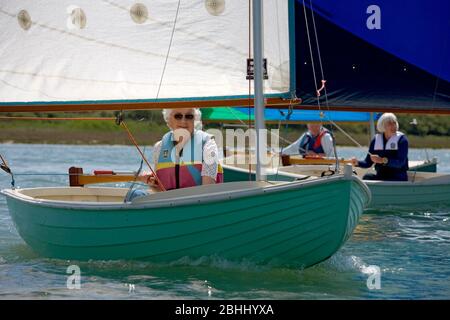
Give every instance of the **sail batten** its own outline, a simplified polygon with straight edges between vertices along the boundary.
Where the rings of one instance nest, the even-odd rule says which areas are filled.
[[[135,0],[105,1],[78,0],[75,7],[70,0],[31,0],[17,1],[7,0],[0,3],[0,22],[3,29],[0,35],[0,112],[12,105],[24,107],[42,105],[81,105],[93,104],[100,105],[141,101],[146,103],[155,101],[162,102],[192,101],[205,99],[218,100],[239,99],[249,95],[247,74],[249,15],[248,2],[233,0],[223,1],[224,7],[219,10],[207,6],[208,1],[197,0],[182,2],[176,15],[178,0],[140,1],[137,9]],[[264,4],[266,15],[264,19],[266,31],[265,41],[269,44],[264,52],[269,76],[264,89],[268,97],[290,97],[291,80],[289,34],[289,0],[266,0]]]

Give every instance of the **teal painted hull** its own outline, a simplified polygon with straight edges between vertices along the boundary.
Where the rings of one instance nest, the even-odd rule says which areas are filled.
[[[367,184],[372,194],[372,200],[368,207],[370,208],[381,209],[387,206],[396,207],[413,208],[435,206],[446,206],[450,205],[450,184],[436,185],[417,185],[413,186],[408,184],[402,185],[398,185],[386,183],[382,184],[367,182]]]
[[[435,162],[431,162],[433,163],[428,163],[415,167],[409,169],[409,171],[425,172],[429,172],[433,173],[437,172],[437,163]]]
[[[132,208],[86,209],[79,209],[56,205],[48,206],[24,200],[6,193],[9,210],[19,233],[28,245],[39,254],[45,257],[80,260],[97,259],[104,260],[127,259],[142,259],[157,262],[170,262],[184,257],[197,258],[207,256],[217,256],[231,260],[247,260],[255,263],[307,267],[323,261],[335,253],[350,236],[371,195],[360,180],[332,179],[325,183],[305,184],[293,189],[237,198],[230,201],[222,200],[199,204],[145,208]]]
[[[224,175],[224,182],[249,181],[256,181],[256,176],[254,172],[249,173],[248,170],[242,169],[237,168],[229,166],[223,166]],[[296,175],[291,175],[283,172],[279,172],[278,174],[267,174],[267,180],[272,181],[293,181],[296,179]]]
[[[386,207],[411,208],[424,208],[438,206],[446,206],[450,205],[450,177],[445,177],[439,181],[423,183],[399,182],[365,181],[371,192],[371,201],[367,207],[373,209],[382,209]],[[249,180],[249,173],[244,170],[238,169],[231,166],[224,166],[224,176],[227,182]],[[287,175],[284,171],[277,174],[269,174],[269,180],[278,181],[295,180],[295,175]],[[251,179],[256,178],[252,172]],[[432,167],[432,164],[427,165]]]

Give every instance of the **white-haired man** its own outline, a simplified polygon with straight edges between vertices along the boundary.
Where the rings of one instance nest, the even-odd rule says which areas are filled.
[[[370,173],[366,174],[362,179],[369,180],[408,181],[407,173],[408,167],[408,139],[402,132],[398,131],[399,127],[396,116],[392,113],[384,113],[379,119],[377,123],[377,129],[380,133],[376,134],[370,144],[369,151],[366,157],[363,161],[358,161],[355,157],[352,160],[353,165],[364,168],[368,168],[375,164],[376,174]]]

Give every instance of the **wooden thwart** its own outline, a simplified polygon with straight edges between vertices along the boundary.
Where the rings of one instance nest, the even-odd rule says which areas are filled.
[[[89,184],[109,183],[122,182],[130,182],[135,181],[135,175],[133,174],[115,173],[111,170],[110,173],[84,174],[82,168],[75,167],[71,167],[69,170],[69,182],[71,187],[82,187]]]
[[[294,165],[333,165],[337,162],[336,161],[335,159],[325,158],[304,158],[301,156],[295,156],[283,155],[282,158],[282,162],[283,166]],[[341,159],[339,159],[339,163],[342,164],[347,164],[347,163],[351,164],[351,160]]]

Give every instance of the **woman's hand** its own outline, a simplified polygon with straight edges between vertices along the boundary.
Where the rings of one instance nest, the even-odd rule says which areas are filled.
[[[202,185],[210,184],[214,184],[216,183],[215,179],[212,178],[208,176],[202,176]]]
[[[356,157],[352,157],[351,160],[352,165],[356,167],[358,166],[358,159],[357,161]]]
[[[145,183],[151,187],[156,187],[158,186],[158,182],[155,177],[153,173],[144,172],[144,173],[139,176],[139,180]]]
[[[377,155],[372,155],[370,156],[372,161],[377,164],[383,164],[383,158]]]

